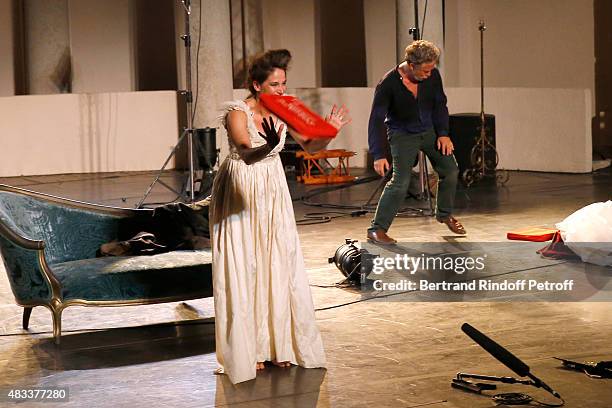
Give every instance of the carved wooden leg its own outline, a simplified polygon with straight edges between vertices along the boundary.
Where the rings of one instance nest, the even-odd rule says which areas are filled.
[[[56,308],[52,309],[53,323],[53,334],[56,346],[60,344],[61,332],[61,317],[63,309],[54,309]]]
[[[27,330],[29,326],[29,321],[33,307],[24,307],[22,325],[23,329]]]

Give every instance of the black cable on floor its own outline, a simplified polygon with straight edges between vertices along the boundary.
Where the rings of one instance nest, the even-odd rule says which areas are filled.
[[[530,405],[531,402],[534,402],[540,405],[548,407],[560,407],[564,405],[565,401],[561,398],[556,396],[561,402],[555,404],[547,403],[537,400],[530,396],[526,394],[522,393],[500,393],[502,394],[497,394],[492,397],[493,400],[496,404],[505,406],[516,405]]]
[[[358,185],[380,180],[380,176],[374,175],[362,178],[349,183],[333,186],[329,186],[316,189],[292,201],[301,201],[304,205],[335,210],[352,210],[352,213],[343,213],[337,212],[334,214],[342,214],[353,217],[365,215],[369,213],[374,213],[378,204],[365,204],[361,205],[343,204],[320,203],[310,200],[319,195],[348,188]],[[308,213],[304,215],[303,219],[295,221],[297,225],[308,225],[328,223],[333,219],[342,217],[342,215],[334,217],[327,216],[327,213],[318,212],[320,213]],[[425,209],[409,207],[404,207],[399,210],[396,217],[411,217],[426,216],[429,210]]]
[[[305,214],[301,220],[297,220],[296,223],[298,225],[307,225],[320,224],[327,223],[334,219],[340,218],[353,217],[357,217],[362,216],[367,214],[369,212],[366,210],[355,210],[348,213],[337,211],[316,212],[310,213]]]
[[[362,209],[364,206],[350,205],[342,205],[311,202],[310,199],[321,194],[341,190],[362,184],[366,184],[381,179],[378,175],[375,176],[370,176],[361,178],[349,183],[339,185],[329,186],[318,188],[294,200],[295,201],[299,201],[308,206],[312,206],[324,208],[347,209]]]

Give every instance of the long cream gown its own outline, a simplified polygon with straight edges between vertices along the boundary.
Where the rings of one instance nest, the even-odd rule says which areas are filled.
[[[325,358],[321,337],[316,324],[313,304],[296,227],[292,203],[279,154],[285,142],[286,131],[282,131],[279,144],[265,159],[250,165],[242,161],[230,139],[230,154],[221,164],[214,182],[210,209],[216,334],[216,354],[221,369],[234,384],[256,378],[256,363],[263,361],[286,361],[308,368],[325,367]],[[242,110],[247,114],[249,135],[253,148],[266,143],[258,133],[249,106],[243,101],[237,100],[224,105],[223,125],[229,110]]]

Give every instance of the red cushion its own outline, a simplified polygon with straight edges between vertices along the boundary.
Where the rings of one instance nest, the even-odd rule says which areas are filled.
[[[547,228],[539,227],[528,227],[526,228],[518,229],[507,233],[507,238],[511,240],[517,240],[539,242],[550,241],[558,230],[556,229]]]
[[[551,243],[536,252],[547,258],[562,259],[580,259],[580,257],[573,252],[569,247],[567,247],[563,241],[559,231],[557,231],[554,235]]]
[[[297,98],[292,96],[261,94],[260,97],[261,101],[265,107],[276,115],[290,127],[294,129],[302,135],[313,138],[331,138],[337,136],[338,130],[327,122],[317,114],[311,110],[301,101]]]

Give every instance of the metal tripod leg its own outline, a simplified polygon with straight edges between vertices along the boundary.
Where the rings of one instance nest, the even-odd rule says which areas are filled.
[[[193,102],[192,81],[191,77],[192,73],[190,16],[192,11],[191,4],[191,0],[179,0],[184,9],[185,34],[180,36],[184,43],[185,49],[185,78],[186,90],[184,93],[186,98],[187,116],[186,126],[181,135],[177,143],[157,175],[154,181],[150,184],[143,197],[137,205],[137,208],[141,208],[144,202],[150,193],[153,187],[159,180],[165,168],[168,164],[172,156],[174,156],[178,147],[186,135],[188,142],[189,174],[188,184],[189,188],[189,194],[188,201],[193,202],[195,198],[195,179],[194,175],[195,171],[194,164],[194,141],[193,139],[195,130],[193,124],[195,117]],[[173,188],[171,190],[176,192]]]
[[[423,151],[419,151],[418,157],[419,167],[419,171],[420,191],[421,197],[425,196],[425,198],[428,202],[430,211],[432,216],[434,215],[434,209],[433,202],[431,198],[431,191],[429,183],[429,176],[427,166],[427,162],[426,157]]]
[[[378,185],[371,195],[367,201],[362,207],[363,208],[370,206],[373,199],[379,191],[381,191],[389,180],[392,172],[392,167],[390,167],[388,171],[386,173],[381,179]]]
[[[429,185],[429,177],[427,169],[427,164],[424,153],[420,151],[418,156],[419,168],[420,194],[420,199],[422,199],[424,195],[429,204],[429,208],[432,216],[434,213],[433,203],[431,199],[431,191]],[[373,199],[383,188],[389,180],[392,173],[392,166],[380,181],[375,190],[373,191],[368,200],[363,206],[364,207],[370,206]],[[421,215],[424,215],[422,209],[414,210]]]
[[[151,192],[151,191],[154,186],[159,180],[170,160],[175,155],[177,150],[185,136],[189,133],[189,129],[185,129],[182,133],[178,141],[169,155],[153,181],[148,187],[144,195],[135,208],[142,208],[143,203],[147,198]]]

